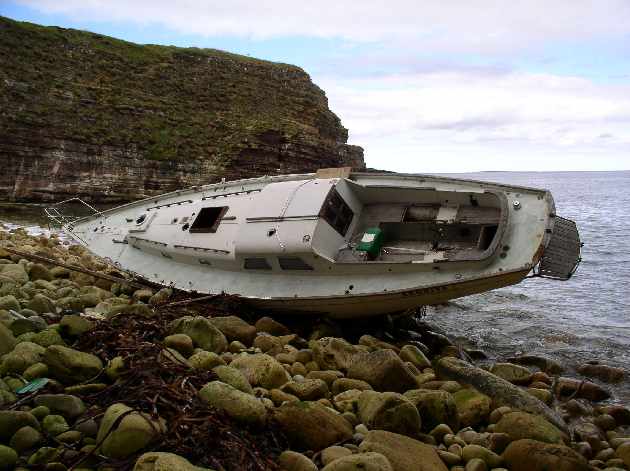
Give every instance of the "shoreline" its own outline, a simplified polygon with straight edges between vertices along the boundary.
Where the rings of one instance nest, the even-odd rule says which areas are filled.
[[[147,469],[147,463],[178,463],[182,470],[198,466],[210,469],[342,470],[353,464],[377,470],[405,471],[422,456],[427,471],[501,469],[622,469],[630,465],[629,408],[604,402],[610,394],[596,382],[563,376],[563,366],[550,358],[525,354],[489,364],[482,351],[462,349],[421,319],[410,316],[394,322],[341,323],[300,318],[274,317],[253,309],[233,297],[220,297],[212,302],[196,302],[169,289],[139,289],[63,268],[35,263],[0,249],[0,398],[0,422],[12,425],[0,434],[0,462],[13,459],[13,465],[59,463],[66,468],[84,463],[88,468]],[[29,236],[23,229],[0,233],[0,244],[112,275],[111,268],[79,246],[64,246],[54,234],[49,238]],[[616,382],[624,371],[599,365],[584,365],[584,374]],[[195,450],[191,440],[213,440],[214,448]]]

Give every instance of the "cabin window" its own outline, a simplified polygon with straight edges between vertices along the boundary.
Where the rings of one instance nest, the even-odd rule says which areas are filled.
[[[337,231],[340,235],[345,236],[352,221],[354,214],[352,210],[336,190],[333,188],[328,195],[324,203],[320,212],[320,216]]]
[[[216,232],[223,216],[228,210],[228,206],[222,206],[220,207],[210,207],[202,208],[191,226],[189,232],[194,233],[212,233]]]
[[[284,270],[313,270],[313,267],[300,258],[298,257],[279,257],[278,259],[280,267]]]
[[[245,258],[244,263],[244,269],[263,270],[271,270],[272,268],[268,262],[265,258]]]
[[[492,225],[488,226],[482,226],[478,246],[480,250],[484,251],[488,249],[491,245],[493,241],[498,229],[498,225]]]

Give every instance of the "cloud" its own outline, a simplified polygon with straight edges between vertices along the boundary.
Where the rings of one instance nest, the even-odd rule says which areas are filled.
[[[351,141],[365,147],[368,164],[375,167],[419,171],[417,156],[451,155],[453,162],[438,159],[421,160],[424,171],[459,170],[464,162],[464,170],[509,169],[519,165],[524,169],[562,169],[566,166],[576,168],[630,168],[630,86],[597,84],[584,78],[515,72],[497,75],[461,71],[371,78],[341,79],[337,77],[323,77],[315,79],[327,92],[331,106],[351,131]],[[527,155],[527,159],[515,165],[513,157]],[[466,155],[477,155],[477,160],[467,160]]]
[[[403,48],[434,50],[477,51],[500,50],[505,51],[541,45],[548,41],[571,41],[582,38],[619,36],[630,34],[630,2],[625,0],[529,0],[518,2],[506,2],[502,0],[446,0],[441,2],[412,0],[320,0],[316,2],[298,2],[285,0],[265,1],[233,0],[229,1],[199,0],[64,0],[18,0],[23,4],[44,12],[69,14],[79,18],[122,21],[143,24],[158,24],[177,31],[208,36],[230,35],[243,37],[266,38],[295,36],[323,38],[338,38],[357,42],[393,41]]]

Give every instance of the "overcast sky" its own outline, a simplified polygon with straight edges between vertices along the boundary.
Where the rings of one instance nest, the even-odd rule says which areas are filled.
[[[136,42],[217,48],[303,67],[328,96],[330,106],[350,132],[350,142],[364,147],[367,166],[406,172],[440,172],[490,170],[609,170],[630,169],[630,0],[524,0],[520,2],[497,0],[374,1],[370,0],[267,1],[161,0],[0,0],[0,14],[14,19],[88,30]]]

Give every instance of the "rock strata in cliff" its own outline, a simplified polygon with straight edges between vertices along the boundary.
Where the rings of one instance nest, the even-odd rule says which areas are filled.
[[[189,186],[230,179],[268,174],[308,172],[324,167],[347,166],[364,168],[362,148],[346,144],[347,132],[336,115],[329,110],[326,97],[303,70],[295,66],[264,61],[215,50],[134,44],[87,32],[16,22],[0,16],[0,158],[4,165],[0,177],[0,198],[11,201],[50,201],[76,195],[97,202],[121,202]]]

